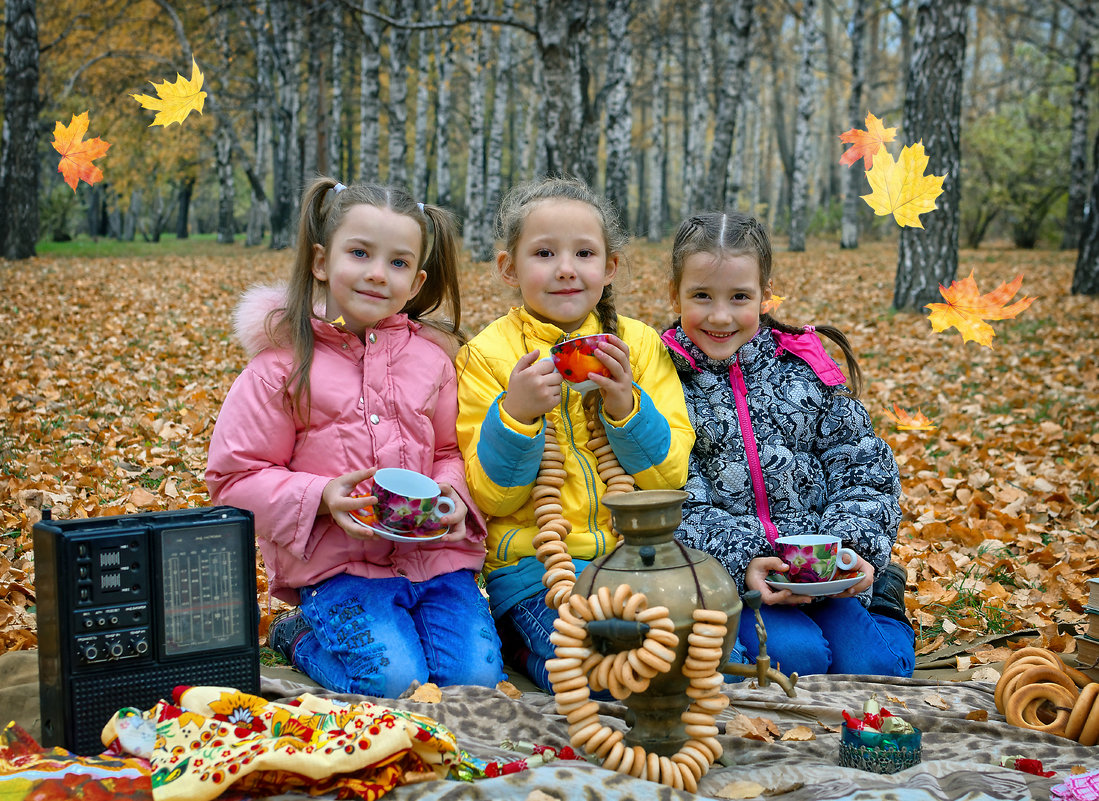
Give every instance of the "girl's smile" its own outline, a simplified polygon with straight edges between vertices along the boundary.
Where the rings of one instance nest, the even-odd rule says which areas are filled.
[[[758,262],[754,256],[746,254],[732,255],[697,252],[685,258],[678,292],[670,285],[672,306],[681,317],[681,326],[689,338],[708,356],[716,361],[724,361],[734,356],[741,346],[751,340],[758,330],[762,304],[771,297],[771,287],[761,288]]]

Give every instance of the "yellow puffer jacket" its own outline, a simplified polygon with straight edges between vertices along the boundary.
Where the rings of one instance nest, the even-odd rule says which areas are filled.
[[[458,442],[465,460],[467,481],[473,499],[488,521],[486,573],[536,553],[532,541],[537,532],[531,493],[544,447],[544,423],[526,425],[512,418],[499,406],[512,371],[520,356],[537,348],[543,356],[566,335],[558,327],[533,319],[524,309],[516,308],[492,323],[461,350],[457,359],[459,410],[457,425]],[[681,488],[685,482],[694,437],[678,376],[657,332],[635,319],[618,317],[619,336],[629,347],[635,390],[635,409],[624,421],[602,422],[621,466],[633,475],[639,489]],[[589,561],[615,548],[608,510],[598,502],[606,488],[596,471],[596,459],[587,444],[589,438],[581,394],[566,386],[560,404],[547,415],[554,425],[568,475],[561,490],[564,515],[573,528],[566,541],[571,556]],[[592,314],[571,337],[601,332],[597,318]]]

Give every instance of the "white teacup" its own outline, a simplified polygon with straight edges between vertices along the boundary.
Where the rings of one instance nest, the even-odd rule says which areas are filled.
[[[401,468],[381,468],[373,476],[373,493],[378,500],[374,508],[374,515],[378,523],[392,531],[405,534],[434,534],[445,528],[439,520],[455,510],[454,500],[442,495],[439,485],[430,477],[414,471]]]

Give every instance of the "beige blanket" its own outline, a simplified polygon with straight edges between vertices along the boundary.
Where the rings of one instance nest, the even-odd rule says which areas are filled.
[[[726,754],[701,782],[698,796],[621,776],[590,763],[556,762],[513,775],[470,783],[438,781],[397,788],[386,797],[435,801],[466,799],[548,799],[741,798],[757,786],[766,798],[793,801],[816,799],[878,799],[891,790],[903,799],[1048,799],[1050,788],[1069,777],[1073,769],[1099,770],[1099,747],[1086,748],[1061,738],[1012,727],[995,710],[991,682],[896,679],[844,675],[802,677],[793,700],[776,687],[758,689],[748,682],[727,686],[732,705],[719,717],[719,725],[729,724],[738,715],[769,720],[781,734],[805,725],[815,739],[765,742],[728,733],[720,737]],[[461,748],[485,760],[512,760],[524,755],[503,746],[506,741],[562,746],[567,744],[567,728],[549,696],[531,690],[515,700],[496,690],[471,687],[444,688],[439,703],[414,702],[408,697],[383,700],[386,705],[412,710],[441,722],[456,734]],[[886,777],[837,765],[841,711],[858,711],[870,695],[923,730],[923,764]],[[0,655],[0,702],[5,713],[37,737],[37,665],[34,651]],[[275,701],[318,689],[304,675],[288,669],[264,668],[263,695]],[[1057,775],[1046,779],[997,766],[1004,754],[1038,759]],[[625,728],[623,705],[606,702],[600,710],[605,722]],[[966,719],[970,712],[988,712],[987,721]]]

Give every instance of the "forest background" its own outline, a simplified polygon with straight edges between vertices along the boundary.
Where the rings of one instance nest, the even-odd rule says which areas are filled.
[[[784,320],[835,324],[850,334],[868,376],[867,405],[902,466],[905,516],[896,554],[909,568],[910,603],[922,653],[969,643],[968,659],[992,659],[988,637],[1018,631],[1065,650],[1083,616],[1084,579],[1099,576],[1099,349],[1092,334],[1099,322],[1099,233],[1093,201],[1096,176],[1096,9],[1090,0],[929,1],[805,0],[801,2],[574,0],[431,2],[144,0],[5,0],[4,164],[0,180],[0,299],[5,393],[0,398],[4,536],[0,543],[0,649],[34,647],[34,585],[29,533],[43,506],[77,517],[209,504],[202,477],[210,428],[244,354],[230,341],[230,309],[244,286],[285,274],[301,184],[318,171],[345,180],[390,180],[460,214],[468,261],[462,286],[466,327],[474,332],[505,309],[487,263],[495,248],[491,219],[502,190],[533,175],[563,171],[584,177],[612,198],[636,239],[619,309],[657,326],[668,322],[663,280],[669,232],[686,212],[736,206],[762,217],[776,234],[778,287]],[[925,143],[931,174],[947,175],[938,210],[922,215],[923,229],[901,229],[860,200],[869,190],[864,169],[840,165],[841,131],[864,127],[868,110],[898,129],[898,144]],[[963,343],[955,331],[934,335],[921,310],[949,282],[973,269],[984,292],[1020,273],[1036,305],[1019,319],[998,323],[994,349]],[[101,183],[65,186],[49,141],[54,123],[89,110],[89,134],[110,142]],[[205,76],[206,108],[178,125],[156,129],[131,96],[191,71],[192,57]],[[28,10],[36,43],[32,175],[16,156],[15,110],[24,106]],[[936,429],[900,432],[885,415],[895,404],[929,414]],[[34,186],[34,214],[21,206]]]

